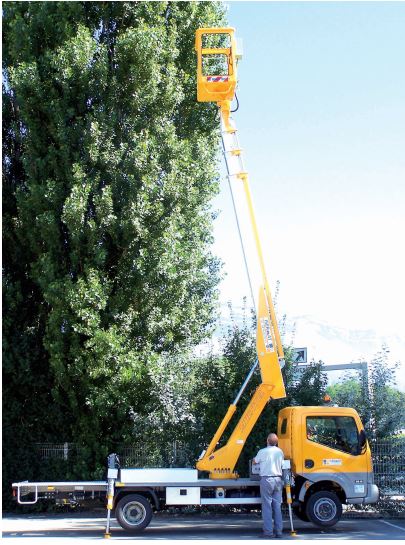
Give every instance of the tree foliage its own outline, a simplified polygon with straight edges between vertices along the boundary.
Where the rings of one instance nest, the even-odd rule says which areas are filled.
[[[11,2],[4,5],[3,83],[3,184],[4,370],[4,430],[6,482],[21,477],[12,462],[32,441],[58,440],[82,442],[94,464],[113,443],[133,434],[135,420],[148,415],[150,396],[157,396],[160,385],[153,382],[151,369],[163,374],[165,365],[159,366],[159,354],[169,354],[182,345],[197,343],[208,333],[213,319],[219,264],[210,252],[212,213],[209,203],[218,190],[217,158],[218,136],[215,105],[196,103],[194,32],[200,26],[223,26],[223,6],[215,2]]]
[[[245,311],[241,324],[232,319],[232,324],[223,334],[220,353],[211,353],[209,357],[195,362],[194,367],[199,376],[193,396],[197,425],[194,438],[195,452],[199,454],[208,444],[230,405],[234,399],[256,359],[256,323],[254,315],[250,320]],[[306,368],[304,373],[297,375],[295,371],[296,365],[292,361],[292,349],[285,346],[286,365],[282,371],[286,387],[286,398],[269,402],[254,427],[244,447],[236,468],[240,475],[248,476],[249,462],[266,443],[266,438],[271,431],[277,432],[277,419],[279,410],[290,405],[321,405],[328,379],[322,369],[322,362],[312,363]],[[226,442],[237,420],[244,411],[261,380],[259,371],[256,371],[237,406],[237,410],[227,429],[219,446]]]
[[[381,350],[371,361],[368,365],[367,375],[358,374],[354,377],[345,378],[340,382],[329,387],[328,390],[334,402],[341,406],[347,406],[355,408],[358,412],[366,429],[373,438],[385,438],[391,436],[401,429],[405,428],[405,394],[395,388],[395,372],[397,365],[390,364],[388,357],[389,349],[384,345]]]

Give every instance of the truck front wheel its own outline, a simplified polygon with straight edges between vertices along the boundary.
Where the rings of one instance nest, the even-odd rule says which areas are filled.
[[[342,513],[342,504],[338,497],[335,493],[327,491],[319,491],[311,495],[308,500],[306,509],[306,513],[310,521],[314,524],[321,527],[330,527],[336,524],[340,520]]]
[[[152,518],[153,513],[152,508],[149,502],[145,497],[138,494],[129,494],[120,499],[116,507],[116,518],[120,525],[126,530],[132,532],[136,532],[142,530],[148,526]]]

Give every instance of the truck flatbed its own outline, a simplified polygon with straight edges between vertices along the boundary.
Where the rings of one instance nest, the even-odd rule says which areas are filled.
[[[165,487],[169,486],[178,487],[218,487],[235,488],[259,486],[258,480],[247,478],[239,479],[225,479],[221,480],[203,479],[189,481],[169,482],[158,481],[133,482],[129,481],[123,482],[116,482],[115,486],[118,487]],[[20,481],[12,484],[13,489],[24,489],[24,493],[34,492],[36,488],[39,492],[56,491],[100,491],[107,490],[108,481],[60,481],[38,482]]]
[[[12,483],[14,493],[19,504],[34,504],[40,499],[50,499],[54,497],[100,497],[108,492],[108,481],[55,481],[35,482],[24,481]],[[188,489],[192,488],[218,490],[222,489],[233,490],[240,490],[259,487],[259,481],[253,478],[227,479],[196,479],[174,481],[158,479],[154,480],[147,479],[143,480],[127,479],[123,483],[121,479],[115,482],[117,493],[121,490],[131,491],[144,490]],[[217,504],[228,504],[261,503],[259,492],[243,497],[225,497],[225,495],[216,497],[205,497],[198,495],[199,499],[195,503],[200,505]]]
[[[12,483],[12,487],[16,489],[20,488],[32,491],[36,489],[40,492],[52,491],[56,490],[63,491],[72,491],[76,490],[83,491],[97,491],[106,490],[107,486],[107,481],[84,481],[50,482],[35,482],[24,481],[20,482]]]

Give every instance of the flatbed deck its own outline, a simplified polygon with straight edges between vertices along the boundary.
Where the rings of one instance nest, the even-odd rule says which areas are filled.
[[[161,481],[157,481],[133,482],[129,481],[123,482],[117,481],[115,487],[129,487],[133,486],[140,487],[179,487],[177,486],[206,488],[218,487],[235,488],[259,486],[258,480],[245,478],[239,479],[225,479],[221,480],[201,479],[194,481],[165,482]],[[27,492],[28,490],[33,491],[36,489],[40,492],[55,491],[97,491],[107,490],[107,481],[53,481],[37,482],[23,481],[14,483],[11,486],[16,489],[20,488]]]
[[[35,482],[23,481],[21,482],[13,483],[12,488],[35,489],[42,492],[57,490],[64,491],[72,491],[76,490],[81,491],[97,491],[106,490],[107,486],[107,481],[79,481],[75,482],[71,481],[63,482],[55,482],[51,481],[47,482]]]
[[[24,481],[12,483],[15,496],[19,504],[34,504],[40,499],[46,499],[66,497],[83,499],[85,497],[100,497],[108,493],[108,481],[44,481],[35,482]],[[128,479],[124,482],[117,480],[115,484],[116,491],[122,490],[131,491],[141,490],[177,489],[181,488],[217,489],[237,489],[241,490],[255,487],[256,489],[260,486],[258,480],[247,478],[239,479],[222,479],[218,480],[206,479],[194,479],[169,482],[158,479],[154,481],[148,479],[142,480]],[[246,497],[200,497],[197,503],[201,505],[207,504],[228,504],[261,503],[260,494],[253,492],[254,496],[248,493]]]

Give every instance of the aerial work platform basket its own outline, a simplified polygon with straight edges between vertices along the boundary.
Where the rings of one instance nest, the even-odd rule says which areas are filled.
[[[238,56],[235,35],[235,30],[232,28],[201,28],[196,31],[195,47],[197,54],[197,100],[200,102],[215,102],[232,101],[234,97],[237,81],[237,74],[236,63]]]

